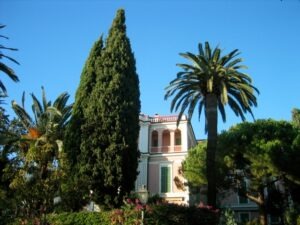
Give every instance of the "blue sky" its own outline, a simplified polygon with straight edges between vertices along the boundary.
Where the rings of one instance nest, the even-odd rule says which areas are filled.
[[[8,41],[1,39],[2,45],[19,48],[19,52],[5,52],[20,62],[20,66],[5,62],[14,68],[20,79],[20,83],[14,83],[1,74],[1,79],[8,89],[7,110],[12,99],[20,102],[23,90],[27,93],[27,104],[32,103],[28,93],[33,93],[37,96],[41,97],[41,86],[44,86],[49,100],[54,100],[60,93],[67,91],[71,96],[72,102],[79,83],[81,72],[90,50],[93,44],[102,34],[106,37],[117,9],[124,8],[126,13],[127,34],[130,39],[136,60],[137,71],[139,75],[142,107],[142,112],[150,115],[157,114],[170,114],[170,101],[164,101],[165,88],[179,70],[175,63],[186,62],[178,53],[188,51],[196,53],[198,43],[208,41],[213,47],[218,45],[227,53],[237,48],[241,51],[241,56],[249,69],[245,72],[253,78],[253,83],[261,92],[258,98],[258,107],[253,109],[256,119],[272,118],[278,120],[291,120],[291,108],[300,107],[300,56],[300,0],[162,0],[147,1],[139,0],[116,1],[52,0],[0,0],[0,23],[8,26],[0,34],[11,37]],[[205,138],[203,114],[200,121],[196,112],[192,120],[193,127],[197,138]],[[227,120],[225,124],[219,121],[219,131],[224,130],[241,121],[227,108]]]

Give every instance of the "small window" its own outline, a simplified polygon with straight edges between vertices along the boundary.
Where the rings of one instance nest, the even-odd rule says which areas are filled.
[[[161,169],[161,178],[160,176],[161,180],[161,193],[164,193],[171,192],[171,167],[169,166],[162,166]]]
[[[164,130],[162,136],[162,140],[163,138],[162,143],[163,141],[163,146],[170,146],[170,131],[168,130]]]
[[[175,133],[175,145],[181,145],[181,131],[180,130],[176,130]]]
[[[157,131],[153,131],[152,134],[152,147],[158,147],[158,132]]]

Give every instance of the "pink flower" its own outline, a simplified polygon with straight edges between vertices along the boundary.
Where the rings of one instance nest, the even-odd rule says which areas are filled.
[[[140,204],[140,200],[138,198],[136,199],[135,200],[135,204]]]
[[[198,206],[200,208],[205,208],[205,206],[203,202],[200,202]]]
[[[123,211],[119,209],[117,209],[113,212],[117,215],[122,215],[123,213]]]
[[[151,208],[149,205],[146,205],[145,207],[146,211],[150,213],[153,212],[152,206]]]
[[[139,211],[139,210],[143,210],[143,208],[144,208],[142,204],[136,204],[136,205],[135,209]]]
[[[133,203],[131,199],[129,198],[127,200],[126,198],[126,202],[129,204],[132,204]]]
[[[213,207],[208,205],[205,207],[210,210],[214,208]]]

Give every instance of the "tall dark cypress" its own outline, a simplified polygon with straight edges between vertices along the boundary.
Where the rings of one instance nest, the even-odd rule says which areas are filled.
[[[130,42],[126,34],[125,15],[124,10],[118,10],[106,40],[105,45],[100,54],[96,58],[93,68],[95,75],[95,79],[87,92],[82,92],[88,95],[86,99],[82,96],[82,102],[77,103],[80,99],[78,90],[75,105],[80,105],[81,114],[80,139],[80,154],[78,158],[80,167],[80,173],[89,179],[87,182],[91,191],[93,189],[93,198],[96,203],[112,207],[119,205],[122,201],[124,195],[128,193],[134,188],[134,184],[137,174],[138,159],[139,157],[138,145],[140,102],[139,81],[136,71],[134,55],[131,49]],[[85,86],[80,84],[80,87]]]
[[[80,151],[81,140],[82,132],[82,126],[84,126],[85,120],[83,116],[83,109],[86,108],[89,103],[89,99],[92,91],[96,83],[96,77],[95,64],[97,60],[100,56],[103,49],[103,40],[101,36],[98,41],[96,41],[90,52],[89,56],[82,71],[80,82],[79,86],[76,92],[75,101],[73,108],[72,116],[65,135],[64,145],[69,157],[72,166],[76,165]]]
[[[81,172],[82,170],[80,160],[82,137],[88,135],[83,133],[83,127],[85,126],[86,120],[83,115],[83,109],[86,108],[89,103],[92,90],[96,84],[96,77],[95,64],[101,55],[103,48],[103,40],[101,36],[98,41],[96,41],[90,52],[89,56],[82,71],[79,87],[76,92],[75,101],[71,118],[66,130],[64,140],[64,148],[67,154],[69,161],[68,166],[65,166],[68,174],[67,179],[63,181],[61,192],[62,201],[66,209],[76,211],[82,208],[83,205],[87,204],[88,198],[86,198],[89,194],[89,180]]]

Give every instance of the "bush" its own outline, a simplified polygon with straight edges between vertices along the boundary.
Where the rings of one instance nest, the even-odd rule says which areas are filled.
[[[153,225],[157,224],[164,225],[170,225],[168,224],[176,225],[214,225],[218,224],[219,216],[218,210],[215,210],[210,207],[205,206],[201,205],[197,207],[196,206],[190,207],[185,206],[181,205],[171,204],[160,204],[156,205],[150,205],[148,209],[146,209],[145,220],[145,224]]]
[[[219,225],[237,225],[237,223],[235,217],[234,211],[232,209],[228,208],[223,211],[222,212]]]
[[[47,219],[48,225],[140,225],[142,222],[142,210],[144,213],[144,224],[148,225],[214,225],[218,224],[219,215],[218,211],[206,206],[201,205],[197,207],[190,207],[179,205],[163,203],[159,204],[152,204],[144,206],[137,200],[129,200],[123,207],[109,211],[95,212],[85,212],[69,213],[51,214],[47,215]],[[16,220],[14,224],[35,225],[40,224],[33,221],[24,223],[20,223],[20,220]]]
[[[52,214],[48,216],[48,222],[52,225],[89,225],[110,224],[109,214],[106,212],[79,212],[75,213],[70,213]]]
[[[291,207],[286,210],[284,215],[285,219],[285,224],[290,225],[300,225],[300,205],[296,204],[293,204]]]
[[[68,212],[57,214],[51,214],[47,215],[47,225],[106,225],[111,224],[110,222],[109,213],[107,212],[88,212],[84,211],[86,212],[80,212],[66,213]],[[36,219],[30,220],[22,219],[17,219],[12,225],[38,225],[42,224]]]

